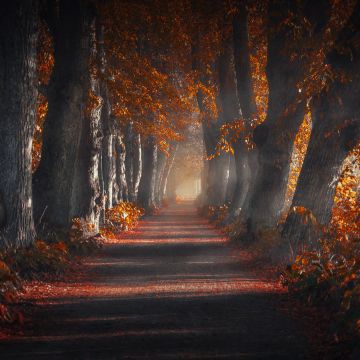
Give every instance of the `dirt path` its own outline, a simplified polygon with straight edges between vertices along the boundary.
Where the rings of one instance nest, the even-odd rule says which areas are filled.
[[[247,269],[248,258],[240,256],[206,221],[197,216],[193,206],[185,203],[164,209],[161,214],[143,221],[137,230],[106,246],[99,257],[90,259],[85,265],[84,276],[76,281],[39,286],[30,291],[26,298],[37,298],[32,321],[25,325],[25,336],[0,341],[0,359],[240,359],[310,359],[308,343],[300,325],[288,317],[281,307],[287,305],[283,300],[284,294],[278,286],[258,278]]]

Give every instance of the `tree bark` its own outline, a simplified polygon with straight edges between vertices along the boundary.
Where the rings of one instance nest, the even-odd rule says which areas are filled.
[[[98,62],[100,66],[100,72],[101,76],[100,85],[100,95],[103,101],[100,117],[101,133],[101,141],[99,155],[99,163],[98,172],[100,192],[100,197],[99,201],[100,207],[100,225],[104,225],[106,220],[105,211],[107,209],[113,204],[109,202],[109,195],[112,196],[112,190],[108,188],[112,185],[112,181],[109,181],[113,173],[113,167],[108,165],[112,162],[111,156],[112,156],[113,149],[111,149],[111,154],[109,147],[114,145],[112,141],[109,145],[109,133],[111,133],[112,120],[111,115],[112,111],[111,106],[109,90],[105,79],[107,62],[104,35],[104,25],[99,22],[98,26],[100,35],[98,39],[99,51]]]
[[[351,81],[343,83],[337,79],[331,83],[330,88],[325,90],[316,98],[311,103],[313,126],[308,148],[301,171],[292,203],[292,210],[288,216],[283,229],[283,237],[290,242],[294,253],[304,244],[310,245],[312,241],[317,240],[318,232],[311,223],[304,223],[301,213],[295,211],[294,207],[303,207],[311,211],[318,223],[325,226],[329,224],[331,217],[337,183],[341,174],[342,163],[349,153],[356,145],[360,138],[360,107],[359,103],[360,95],[360,51],[358,47],[352,47],[352,53],[341,53],[334,49],[328,56],[328,63],[336,70],[351,76]],[[353,40],[360,35],[360,2],[358,2],[351,18],[339,37],[335,49],[345,46],[351,46]]]
[[[157,159],[157,168],[156,172],[155,189],[155,203],[157,207],[160,207],[162,202],[161,189],[162,180],[164,175],[165,168],[168,161],[168,155],[163,152],[159,150],[158,152]]]
[[[94,12],[90,10],[88,2],[63,0],[58,3],[53,2],[51,11],[54,15],[49,23],[49,27],[52,31],[54,42],[55,66],[49,83],[48,100],[49,109],[44,126],[44,131],[41,162],[34,176],[34,198],[35,212],[37,219],[43,217],[44,222],[51,226],[66,228],[70,225],[72,217],[90,216],[90,209],[97,197],[96,184],[91,182],[96,180],[96,173],[94,169],[98,161],[96,156],[98,137],[97,130],[99,111],[98,107],[92,110],[90,116],[85,114],[87,110],[83,104],[88,104],[89,89],[96,87],[90,76],[89,62],[93,49],[92,44],[94,28]],[[87,199],[87,205],[78,204],[82,197],[77,194],[82,181],[79,177],[87,178],[83,195],[92,197]],[[90,173],[80,175],[80,171],[85,171]],[[87,151],[91,152],[82,158]],[[77,170],[80,165],[82,169]]]
[[[176,192],[176,184],[175,173],[173,170],[172,173],[171,171],[167,180],[167,184],[165,190],[165,196],[169,203],[174,203],[176,200],[177,195]]]
[[[128,188],[128,197],[130,202],[136,202],[139,184],[140,183],[142,164],[142,153],[140,135],[134,132],[132,124],[129,124],[125,131],[125,145],[126,151],[125,162],[126,180]]]
[[[229,167],[230,159],[229,154],[222,152],[219,155],[212,159],[208,160],[208,168],[205,195],[206,193],[205,200],[206,204],[210,206],[220,206],[224,204],[226,199],[226,193],[229,175]],[[209,157],[214,154],[219,135],[220,119],[217,123],[203,124],[204,141],[207,155]]]
[[[167,187],[169,176],[173,167],[174,162],[178,148],[178,143],[175,143],[170,145],[169,157],[167,159],[166,164],[164,170],[163,176],[161,180],[160,189],[160,193],[161,201],[166,197]]]
[[[237,177],[237,182],[230,210],[231,217],[237,215],[242,209],[242,214],[246,215],[248,206],[245,202],[246,198],[250,199],[254,189],[254,181],[256,178],[258,166],[257,149],[250,149],[245,142],[245,133],[250,132],[252,120],[257,115],[250,63],[248,20],[246,2],[239,0],[237,5],[238,7],[238,12],[233,21],[234,58],[236,78],[237,94],[241,111],[240,111],[245,127],[245,132],[241,134],[238,140],[234,146],[234,156],[236,165]]]
[[[230,157],[229,164],[229,174],[225,201],[227,204],[231,204],[233,202],[235,191],[237,184],[237,175],[235,157],[231,155]]]
[[[35,240],[35,233],[33,217],[31,176],[32,148],[32,137],[34,132],[37,92],[36,87],[36,46],[38,19],[38,1],[13,1],[3,3],[0,15],[0,29],[2,35],[0,41],[0,109],[1,113],[0,122],[0,138],[1,142],[0,153],[0,246],[27,246]]]
[[[224,35],[223,44],[223,51],[219,58],[218,72],[219,74],[219,99],[222,119],[224,123],[231,123],[240,119],[241,113],[237,93],[235,72],[234,59],[234,53],[232,39],[232,34],[228,35]],[[235,167],[235,160],[229,153],[229,165],[227,171],[227,188],[225,196],[224,203],[232,201],[237,181],[237,173]]]
[[[128,201],[128,190],[126,181],[125,160],[126,156],[126,152],[124,140],[124,136],[119,133],[115,138],[116,170],[116,179],[114,189],[114,198],[113,203],[116,204],[121,202]]]
[[[218,206],[223,205],[225,201],[229,167],[229,154],[221,153],[219,156],[207,161],[207,174],[205,186],[203,190],[203,205]],[[215,123],[212,119],[206,119],[202,125],[206,155],[209,157],[214,154],[219,134],[219,130],[223,122],[223,118],[221,115]],[[200,38],[200,34],[196,33],[192,40],[192,67],[195,71],[202,72],[198,56]],[[204,102],[204,93],[200,90],[196,93],[199,110],[202,114],[206,114],[206,106]],[[205,84],[208,80],[206,75],[202,75],[200,81]],[[196,7],[195,2],[192,2],[192,6]]]
[[[157,146],[154,138],[151,136],[143,142],[142,151],[142,167],[141,176],[138,193],[137,199],[137,203],[147,211],[150,211],[155,208],[155,183],[156,179],[157,159]]]
[[[113,153],[114,153],[115,143],[114,145],[115,140],[112,134],[112,130],[108,129],[104,129],[104,135],[102,143],[102,167],[103,175],[104,189],[105,209],[109,209],[113,207],[113,192],[115,177],[116,176],[114,163],[115,161]]]
[[[272,0],[269,5],[268,46],[268,61],[266,70],[269,88],[268,114],[265,121],[254,130],[254,141],[257,147],[259,166],[253,189],[249,194],[251,198],[244,200],[249,209],[244,209],[250,233],[255,234],[265,228],[272,228],[276,226],[284,203],[287,186],[294,140],[303,119],[305,110],[305,102],[298,100],[298,91],[296,86],[302,71],[300,59],[291,59],[289,55],[284,53],[284,45],[292,41],[292,32],[290,26],[283,23],[289,12],[294,10],[295,3],[288,0]],[[276,32],[277,24],[283,24]]]
[[[101,117],[103,104],[103,100],[101,96],[100,79],[90,72],[86,86],[88,90],[88,96],[84,119],[82,125],[80,142],[76,161],[72,193],[72,200],[70,218],[79,217],[94,225],[94,231],[99,232],[100,213],[102,206],[102,195],[100,191],[99,168],[102,137],[101,124]],[[89,32],[90,50],[90,63],[95,63],[98,56],[99,50],[97,44],[97,39],[102,36],[102,28],[96,25],[95,14],[90,12],[89,16],[90,24]],[[98,98],[96,104],[90,103],[89,93]]]
[[[249,209],[245,213],[250,234],[254,235],[263,229],[276,227],[284,205],[294,141],[305,114],[305,98],[298,96],[297,82],[305,77],[307,69],[304,65],[302,56],[298,56],[294,59],[284,52],[285,45],[294,41],[293,34],[293,25],[286,21],[290,13],[300,11],[295,2],[288,0],[271,0],[269,6],[268,37],[268,61],[266,70],[269,88],[268,113],[265,121],[254,130],[253,138],[258,150],[258,171],[254,187],[250,195],[245,202]],[[317,2],[307,1],[302,10],[309,21],[312,28],[312,37],[321,36],[330,13],[327,0]]]

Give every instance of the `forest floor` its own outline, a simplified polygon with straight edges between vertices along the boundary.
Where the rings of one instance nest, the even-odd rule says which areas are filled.
[[[247,359],[320,359],[310,339],[312,335],[303,321],[291,315],[291,302],[285,290],[276,282],[260,276],[258,271],[254,271],[250,255],[231,244],[204,219],[198,216],[194,205],[184,202],[161,210],[160,214],[141,221],[138,228],[106,243],[100,254],[85,261],[80,274],[71,276],[65,281],[44,284],[34,282],[28,285],[28,290],[22,300],[31,310],[31,318],[27,316],[22,333],[0,340],[0,359]]]

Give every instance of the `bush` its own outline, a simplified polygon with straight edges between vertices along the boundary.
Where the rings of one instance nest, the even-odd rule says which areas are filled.
[[[22,285],[25,280],[43,280],[56,278],[62,275],[71,268],[78,255],[88,254],[102,246],[102,240],[100,236],[93,236],[94,229],[92,225],[75,218],[69,231],[50,229],[40,231],[46,240],[38,240],[31,246],[22,248],[10,247],[0,252],[0,321],[10,323],[22,320],[22,314],[12,305],[18,297],[22,289]]]
[[[203,206],[198,208],[198,214],[207,218],[215,224],[215,226],[221,227],[223,222],[226,218],[228,214],[228,210],[229,208],[227,204],[220,206],[207,206],[209,205]]]
[[[21,321],[22,317],[21,313],[10,306],[16,299],[18,295],[22,288],[22,282],[18,275],[2,260],[0,260],[0,322],[5,322],[9,323],[14,322],[18,320]]]
[[[282,277],[283,284],[288,287],[290,292],[310,304],[315,305],[327,306],[335,319],[336,337],[351,337],[355,334],[360,336],[360,239],[355,236],[344,236],[344,233],[339,233],[337,227],[330,226],[329,228],[322,230],[321,237],[316,243],[316,248],[308,248],[298,254],[293,264],[288,266]]]
[[[113,238],[121,231],[125,231],[133,229],[138,223],[140,217],[144,215],[144,209],[138,207],[132,203],[128,202],[121,202],[114,207],[110,209],[106,210],[106,218],[104,227],[102,228],[100,232],[104,237]]]

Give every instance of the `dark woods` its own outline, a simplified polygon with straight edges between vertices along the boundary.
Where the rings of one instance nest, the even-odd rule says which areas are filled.
[[[324,273],[338,274],[336,282],[342,283],[341,298],[347,290],[352,290],[353,304],[359,300],[359,217],[360,14],[360,1],[307,0],[151,1],[17,0],[4,3],[0,15],[0,245],[5,252],[7,248],[29,248],[39,240],[50,243],[80,223],[88,238],[103,234],[111,216],[119,215],[128,204],[139,216],[141,207],[150,215],[166,201],[175,199],[183,153],[194,164],[191,171],[201,170],[202,187],[198,202],[201,210],[227,230],[234,240],[250,244],[266,242],[269,237],[268,249],[273,260],[294,264],[287,273],[287,285],[301,282],[302,289],[308,289],[307,280],[321,283]],[[335,255],[342,258],[341,266],[332,262]],[[356,274],[350,289],[346,278]],[[315,270],[313,261],[321,265]]]

